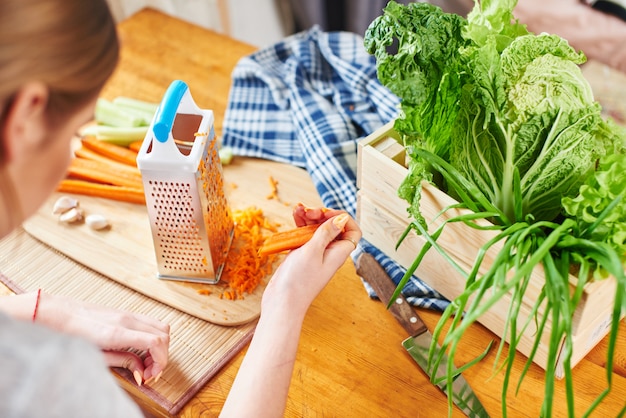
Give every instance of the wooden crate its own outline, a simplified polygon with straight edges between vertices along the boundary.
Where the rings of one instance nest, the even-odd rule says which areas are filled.
[[[397,189],[407,173],[404,148],[398,141],[391,122],[360,141],[358,150],[357,195],[357,219],[363,231],[363,237],[405,268],[409,267],[425,242],[424,238],[411,232],[399,247],[395,248],[398,240],[410,221],[407,202],[397,196]],[[575,313],[573,330],[574,349],[572,365],[576,364],[609,332],[611,320],[616,281],[612,279],[587,284],[581,301]],[[465,271],[469,271],[474,262],[479,247],[488,240],[492,233],[471,228],[458,223],[449,223],[437,241]],[[447,298],[452,300],[464,291],[463,277],[438,252],[431,250],[426,255],[417,271],[416,275]],[[433,218],[445,207],[455,202],[452,198],[430,184],[423,183],[421,210],[432,231],[445,219],[455,215],[453,211],[432,222]],[[511,298],[506,295],[478,321],[501,338],[504,334],[505,319]],[[530,302],[523,304],[518,320],[520,328],[526,321],[532,304],[543,286],[543,270],[537,267],[524,298]],[[550,328],[548,323],[537,352],[533,361],[545,370],[547,363],[549,332]],[[518,351],[527,356],[532,348],[536,329],[533,320],[518,345]],[[485,264],[490,263],[499,248],[495,247],[485,258]],[[558,378],[563,377],[562,358],[556,373]]]

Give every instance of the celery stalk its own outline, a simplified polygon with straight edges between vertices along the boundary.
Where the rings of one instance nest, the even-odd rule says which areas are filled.
[[[145,125],[149,125],[151,122],[158,108],[159,104],[122,96],[119,96],[113,99],[112,103],[120,108],[120,110],[142,118]]]
[[[97,101],[95,109],[95,118],[98,123],[102,125],[106,125],[116,127],[135,127],[145,125],[144,119],[142,117],[138,117],[124,110],[118,106],[107,100],[100,97]]]
[[[147,113],[154,114],[158,108],[159,104],[155,103],[148,102],[136,99],[122,96],[118,96],[111,101],[116,105],[121,106],[125,108],[130,108],[142,111]]]
[[[218,152],[220,159],[222,165],[229,165],[232,160],[234,155],[233,152],[232,148],[228,147],[221,147],[218,151]]]
[[[147,126],[151,123],[154,116],[154,112],[148,112],[142,109],[135,108],[131,107],[127,107],[124,105],[112,103],[117,107],[119,111],[124,113],[132,117],[140,119],[140,126]]]
[[[116,144],[116,145],[127,146],[131,143],[139,140],[143,140],[149,128],[148,126],[124,127],[118,127],[103,125],[91,125],[81,130],[80,134],[83,136],[93,136],[100,140]]]

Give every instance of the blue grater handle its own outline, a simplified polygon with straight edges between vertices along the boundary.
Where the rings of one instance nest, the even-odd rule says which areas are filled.
[[[180,80],[175,80],[169,86],[157,111],[152,129],[155,137],[158,141],[162,143],[166,142],[172,129],[179,105],[184,95],[187,91],[188,87],[186,83]]]

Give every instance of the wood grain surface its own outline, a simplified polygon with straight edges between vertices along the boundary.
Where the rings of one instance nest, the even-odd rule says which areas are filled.
[[[219,297],[226,286],[223,282],[213,285],[157,279],[157,265],[149,219],[145,205],[118,202],[106,199],[75,195],[86,214],[103,214],[111,223],[110,229],[95,232],[84,223],[72,224],[61,223],[52,212],[52,207],[60,194],[55,193],[34,216],[24,223],[24,229],[33,236],[74,260],[122,284],[163,303],[194,316],[221,325],[239,325],[255,319],[260,315],[260,302],[264,285],[259,286],[252,294],[245,295],[244,299],[230,300]],[[321,201],[305,170],[289,165],[268,161],[235,157],[231,164],[224,167],[225,194],[232,210],[242,210],[251,207],[261,208],[268,221],[280,224],[281,229],[293,228],[292,206],[299,201],[312,207],[321,205]],[[276,181],[279,196],[289,196],[289,201],[266,198],[271,192],[270,177]],[[210,290],[210,294],[198,293],[202,289]]]
[[[426,377],[413,362],[401,345],[407,334],[380,302],[369,298],[349,259],[311,306],[304,323],[285,413],[285,417],[448,417],[447,398]],[[172,79],[180,78],[188,83],[199,106],[215,110],[216,128],[219,136],[230,85],[230,73],[239,58],[253,51],[251,47],[215,33],[189,24],[147,8],[119,25],[123,46],[120,66],[103,93],[109,99],[121,94],[156,102]],[[606,338],[596,346],[573,370],[577,413],[578,417],[607,386],[607,373],[613,380],[613,391],[599,406],[593,417],[616,417],[626,403],[626,326],[622,320],[613,370],[606,371]],[[188,402],[178,416],[186,418],[218,416],[245,353],[245,349],[240,352]],[[495,352],[463,374],[492,417],[501,417],[503,375],[493,369]],[[507,397],[510,417],[538,417],[543,399],[544,380],[541,368],[532,365],[518,392],[510,390]],[[491,340],[499,341],[492,333],[478,325],[469,329],[458,351],[459,365],[479,355]],[[565,384],[561,381],[556,384],[556,394],[553,404],[553,417],[566,417]],[[431,332],[440,317],[439,313],[420,309],[420,315]],[[610,87],[612,94],[625,98],[626,86],[618,83]],[[148,410],[152,410],[150,400],[124,386]],[[519,376],[524,364],[523,355],[514,363],[513,378]],[[462,417],[462,412],[454,408],[451,417]],[[272,388],[258,388],[271,396]],[[596,78],[605,82],[601,73]]]

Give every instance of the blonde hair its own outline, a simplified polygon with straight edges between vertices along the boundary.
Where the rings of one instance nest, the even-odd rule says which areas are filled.
[[[62,124],[98,94],[116,66],[119,53],[119,45],[114,20],[105,0],[1,0],[0,5],[0,127],[4,122],[13,98],[24,84],[33,81],[42,82],[48,87],[50,94],[47,106],[47,115],[51,124]],[[17,218],[13,188],[4,172],[5,150],[0,146],[0,204],[8,209],[5,213]]]

